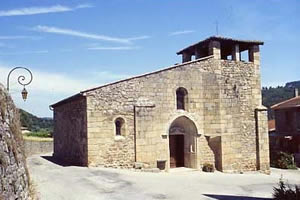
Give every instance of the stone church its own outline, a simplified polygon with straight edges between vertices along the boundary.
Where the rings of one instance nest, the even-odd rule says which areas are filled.
[[[259,46],[264,44],[260,41],[239,40],[217,36],[213,36],[180,50],[177,54],[182,56],[182,63],[166,68],[83,91],[52,105],[54,112],[54,157],[76,165],[132,168],[135,163],[142,163],[149,168],[164,167],[167,172],[170,168],[181,167],[200,169],[207,163],[212,164],[218,171],[242,173],[241,172],[258,170],[264,173],[269,173],[269,147],[266,108],[262,106],[260,71],[260,57]]]

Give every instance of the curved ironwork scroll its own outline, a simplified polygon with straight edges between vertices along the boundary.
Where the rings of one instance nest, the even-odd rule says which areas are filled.
[[[7,79],[7,89],[9,92],[9,82],[10,76],[12,72],[18,69],[23,69],[27,71],[30,75],[30,79],[28,82],[25,76],[24,75],[20,75],[17,80],[18,80],[18,83],[24,87],[28,85],[32,82],[33,78],[32,72],[28,69],[24,67],[16,67],[12,69],[9,73]]]

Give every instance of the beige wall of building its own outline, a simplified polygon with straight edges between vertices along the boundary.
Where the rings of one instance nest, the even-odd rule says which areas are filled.
[[[120,167],[131,168],[135,162],[141,162],[150,167],[157,167],[157,160],[166,160],[166,167],[169,168],[173,161],[169,159],[174,149],[174,144],[169,142],[179,134],[184,140],[182,147],[178,144],[183,151],[183,166],[191,168],[202,169],[204,163],[211,163],[219,170],[226,172],[238,172],[254,170],[260,170],[267,173],[269,169],[269,152],[267,126],[267,115],[265,109],[261,107],[261,94],[258,44],[250,47],[249,54],[250,62],[243,62],[238,59],[232,60],[219,59],[222,54],[220,41],[214,41],[208,46],[211,55],[196,59],[192,61],[187,60],[187,56],[183,54],[184,63],[162,70],[110,84],[82,92],[78,95],[86,99],[86,108],[82,107],[82,115],[86,114],[86,130],[87,143],[80,144],[87,147],[87,164],[93,166]],[[61,140],[60,144],[67,143],[64,129],[57,128],[65,125],[65,119],[58,117],[55,121],[55,139]],[[53,105],[55,117],[66,110],[71,109],[69,99]],[[185,103],[185,109],[177,109],[177,97],[176,92],[178,88],[184,88],[187,93],[184,99]],[[116,122],[122,118],[121,136],[117,134]],[[85,134],[74,134],[74,137],[80,137]],[[77,116],[80,112],[71,114]],[[64,149],[55,148],[59,151]]]

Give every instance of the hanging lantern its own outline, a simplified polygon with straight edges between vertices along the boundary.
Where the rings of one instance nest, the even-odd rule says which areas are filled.
[[[28,93],[26,89],[24,88],[26,87],[24,87],[21,93],[22,95],[23,100],[26,101]]]
[[[18,83],[23,86],[23,89],[21,93],[23,100],[26,101],[27,99],[28,93],[25,87],[25,86],[29,85],[32,81],[33,80],[33,76],[30,70],[24,67],[16,67],[12,69],[9,73],[7,77],[7,91],[9,91],[10,76],[12,72],[14,72],[16,70],[22,69],[28,72],[30,76],[28,77],[30,78],[28,81],[24,75],[20,75],[17,79]]]

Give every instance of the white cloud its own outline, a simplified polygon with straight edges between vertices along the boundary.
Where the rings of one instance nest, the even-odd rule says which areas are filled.
[[[127,39],[130,41],[140,40],[152,38],[150,36],[144,35],[145,36],[141,36],[129,38]]]
[[[99,86],[105,83],[121,79],[128,77],[128,75],[120,74],[115,74],[111,72],[106,71],[89,73],[87,74],[81,74],[80,78],[78,78],[74,75],[73,77],[69,75],[62,74],[56,73],[49,73],[35,70],[31,69],[33,76],[33,80],[31,84],[26,87],[28,93],[28,100],[24,103],[21,97],[22,86],[18,84],[17,80],[19,75],[24,75],[26,78],[24,83],[28,82],[29,75],[26,71],[18,70],[14,71],[11,75],[10,80],[10,93],[15,101],[18,107],[22,108],[36,115],[41,116],[51,116],[51,112],[48,107],[53,104],[61,100],[77,93],[83,90],[89,89],[94,87]],[[12,68],[2,64],[0,64],[0,82],[6,86],[6,80],[8,73]]]
[[[29,36],[18,35],[14,36],[0,36],[0,40],[12,40],[27,39],[36,40],[41,39],[41,37],[33,36]]]
[[[101,71],[99,72],[94,72],[89,75],[91,76],[95,76],[93,77],[97,80],[102,80],[103,83],[107,83],[109,81],[119,80],[127,78],[133,75],[123,74],[115,74],[111,72],[107,71]]]
[[[139,47],[125,46],[120,46],[116,47],[92,47],[86,48],[89,50],[130,50],[139,49]]]
[[[40,92],[53,92],[61,94],[71,94],[76,93],[91,87],[95,86],[95,76],[93,80],[93,78],[89,76],[86,80],[82,80],[74,78],[68,76],[63,74],[49,73],[39,71],[31,70],[33,75],[33,81],[28,87],[32,89],[33,90]],[[15,82],[16,87],[17,85],[17,77],[21,74],[28,75],[26,71],[25,71],[21,69],[14,72],[13,73],[11,79],[10,77],[11,82]],[[0,74],[8,74],[8,73],[11,69],[11,68],[4,66],[0,66]],[[105,72],[102,77],[108,77],[105,79],[109,79],[111,75],[110,74]],[[0,81],[3,82],[5,81],[4,76],[0,76]],[[97,75],[97,78],[101,78],[101,76]],[[111,77],[115,79],[115,76]]]
[[[57,34],[66,35],[84,38],[98,40],[113,42],[129,44],[134,40],[138,40],[145,39],[149,38],[149,36],[143,36],[131,38],[121,38],[108,36],[96,34],[88,33],[74,30],[61,28],[38,25],[38,26],[33,27],[31,30],[41,32],[52,33]]]
[[[75,7],[70,7],[66,6],[58,5],[47,7],[31,7],[23,8],[8,10],[0,10],[0,17],[3,16],[12,16],[29,15],[44,14],[49,13],[53,13],[64,12],[73,11],[77,9],[93,7],[91,5],[87,4],[83,4]]]
[[[181,35],[186,34],[194,33],[196,31],[192,30],[184,30],[182,31],[176,31],[169,34],[169,36]]]
[[[6,52],[4,53],[0,52],[0,55],[4,56],[19,55],[34,54],[45,54],[50,52],[47,50],[40,50],[38,51],[28,51],[12,52]]]
[[[86,8],[90,8],[94,7],[90,4],[81,4],[77,6],[76,5],[76,9]]]

